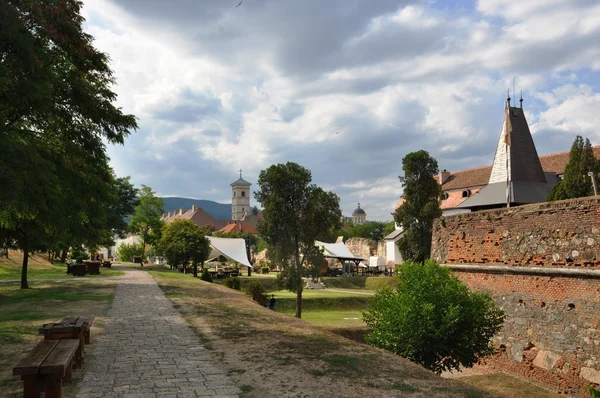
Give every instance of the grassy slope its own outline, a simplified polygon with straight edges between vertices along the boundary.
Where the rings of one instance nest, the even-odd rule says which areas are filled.
[[[241,387],[247,397],[314,396],[382,397],[410,395],[416,397],[445,396],[450,397],[481,397],[489,395],[459,382],[445,380],[408,361],[384,351],[348,340],[301,320],[260,307],[243,294],[215,284],[209,284],[185,275],[155,267],[151,273],[188,322],[197,330],[209,348],[213,350],[234,381]],[[265,383],[265,379],[277,381],[272,383]]]
[[[114,284],[109,282],[75,281],[63,281],[59,282],[49,282],[31,283],[32,289],[22,290],[17,286],[11,285],[0,285],[0,397],[22,397],[22,383],[20,379],[12,376],[12,367],[36,345],[43,337],[38,335],[38,328],[45,323],[60,321],[64,316],[88,313],[96,315],[96,319],[92,333],[92,340],[102,328],[103,317],[108,309],[112,300],[114,291]],[[76,382],[66,385],[63,391],[63,397],[74,396]],[[78,381],[84,373],[77,370],[74,374],[74,382]]]
[[[48,262],[46,255],[35,254],[29,259],[28,270],[28,279],[34,280],[37,279],[66,279],[73,278],[73,276],[66,274],[66,265],[61,263],[55,264]],[[0,280],[20,280],[21,274],[23,257],[21,252],[11,251],[7,260],[5,257],[0,258]],[[122,275],[123,271],[105,268],[101,268],[100,275],[86,275],[86,277],[105,277]]]

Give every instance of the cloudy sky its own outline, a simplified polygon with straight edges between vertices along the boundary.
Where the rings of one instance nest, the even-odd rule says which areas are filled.
[[[124,147],[108,147],[117,175],[131,175],[133,183],[150,185],[159,195],[192,197],[230,203],[230,183],[238,178],[238,169],[244,169],[244,177],[255,186],[259,172],[273,163],[294,161],[310,169],[315,183],[340,195],[343,213],[349,216],[359,201],[370,219],[388,220],[402,189],[397,177],[402,174],[401,159],[411,151],[425,149],[438,160],[440,168],[452,171],[491,164],[501,128],[506,91],[516,77],[516,91],[522,90],[526,115],[540,155],[567,150],[578,133],[600,144],[600,4],[595,0],[484,0],[475,1],[299,0],[244,0],[238,8],[239,0],[85,0],[86,30],[95,37],[95,46],[110,55],[117,82],[118,105],[137,116],[140,129],[129,137]]]

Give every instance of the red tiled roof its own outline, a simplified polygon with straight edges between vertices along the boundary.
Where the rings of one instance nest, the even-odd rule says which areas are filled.
[[[218,232],[226,233],[229,232],[249,232],[256,235],[257,234],[257,230],[252,226],[248,224],[243,223],[241,224],[235,223],[231,223],[224,227],[219,230]]]
[[[442,186],[443,191],[482,187],[488,184],[492,166],[483,166],[485,167],[474,168],[456,172],[452,172]],[[563,174],[569,159],[570,150],[563,152],[546,155],[539,157],[542,168],[544,172],[553,172],[559,175]],[[600,158],[600,145],[592,147],[595,158]]]

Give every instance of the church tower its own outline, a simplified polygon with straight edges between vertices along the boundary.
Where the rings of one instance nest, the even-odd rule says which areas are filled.
[[[242,177],[242,171],[240,168],[240,178],[234,182],[230,184],[232,188],[232,220],[237,221],[242,219],[244,215],[250,214],[250,189],[251,183],[245,181]]]

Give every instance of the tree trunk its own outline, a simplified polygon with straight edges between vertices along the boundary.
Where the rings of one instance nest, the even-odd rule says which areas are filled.
[[[29,243],[28,238],[25,234],[22,244],[23,256],[22,270],[21,279],[21,289],[29,289],[28,281],[27,280],[27,273],[29,253]]]
[[[296,255],[296,259],[298,278],[297,294],[296,307],[296,312],[295,317],[300,319],[302,314],[302,292],[303,288],[302,271],[302,264],[300,260],[299,252],[297,250]]]
[[[68,249],[64,249],[61,254],[61,258],[60,259],[61,263],[63,263],[63,265],[66,261],[66,258],[68,254]]]
[[[193,267],[193,277],[196,278],[197,278],[198,275],[197,270],[198,266],[197,268],[197,264],[198,263],[194,262]]]

